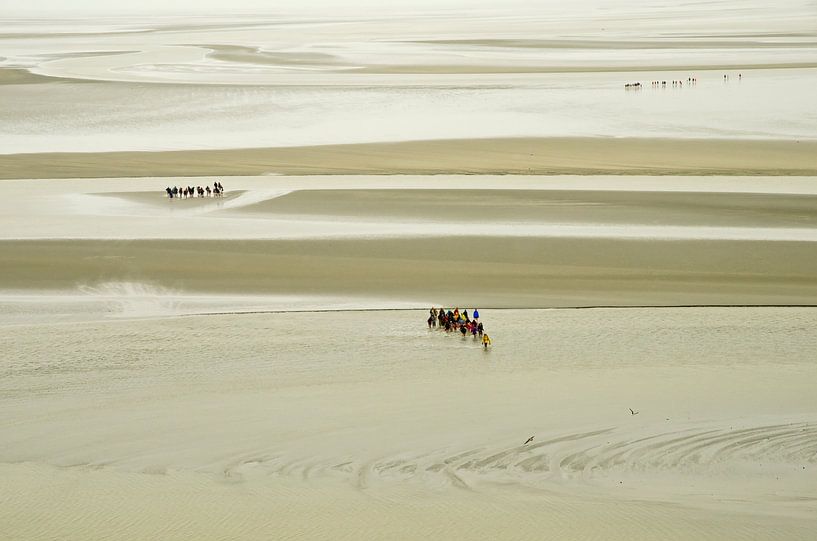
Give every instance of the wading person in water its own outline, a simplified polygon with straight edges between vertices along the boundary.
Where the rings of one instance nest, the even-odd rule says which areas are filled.
[[[483,347],[487,350],[488,346],[492,344],[491,340],[487,333],[484,333],[482,337],[482,343]]]

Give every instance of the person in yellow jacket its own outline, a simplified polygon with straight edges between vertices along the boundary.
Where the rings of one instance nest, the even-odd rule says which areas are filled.
[[[482,343],[484,348],[487,349],[489,345],[493,345],[492,344],[491,340],[487,333],[483,333],[482,338]]]

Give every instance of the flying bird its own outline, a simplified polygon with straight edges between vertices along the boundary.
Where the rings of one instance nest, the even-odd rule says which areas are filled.
[[[528,445],[527,444],[534,440],[534,436],[530,436],[525,442],[524,445]]]
[[[631,408],[629,408],[629,410],[631,413],[631,415],[636,415],[640,412],[636,411],[635,411]]]

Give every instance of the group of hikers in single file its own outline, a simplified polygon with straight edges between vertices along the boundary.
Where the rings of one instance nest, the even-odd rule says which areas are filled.
[[[175,186],[171,187],[166,187],[166,191],[168,198],[192,198],[197,196],[201,198],[204,197],[223,197],[224,189],[221,183],[217,181],[213,183],[212,189],[209,185],[203,187],[199,186],[191,187],[193,186],[179,187]]]
[[[429,316],[427,322],[429,329],[438,328],[448,333],[459,331],[464,339],[470,333],[475,341],[479,339],[485,350],[492,345],[491,339],[485,331],[483,323],[479,321],[480,315],[478,309],[473,310],[470,318],[467,309],[461,311],[457,308],[447,311],[443,308],[436,308],[432,307],[429,312]]]

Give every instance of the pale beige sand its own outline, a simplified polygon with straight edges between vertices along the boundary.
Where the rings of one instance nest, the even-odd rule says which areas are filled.
[[[481,182],[463,178],[460,189],[363,190],[359,189],[325,190],[301,190],[240,207],[240,211],[248,214],[278,218],[289,216],[326,217],[342,217],[346,219],[387,219],[444,222],[560,223],[653,224],[699,226],[772,227],[817,227],[817,196],[802,194],[748,193],[716,193],[651,191],[627,191],[484,189]],[[137,201],[147,201],[149,197],[136,193],[115,195]],[[150,202],[158,205],[164,202],[151,196]]]
[[[352,73],[391,74],[505,74],[592,73],[631,72],[656,72],[675,71],[692,72],[734,70],[802,69],[817,68],[817,62],[757,63],[747,62],[743,63],[683,64],[632,64],[571,66],[563,65],[506,65],[429,64],[377,65],[343,70]]]
[[[170,201],[163,187],[155,191],[123,192],[104,192],[93,194],[99,196],[126,200],[140,205],[167,206],[168,203],[174,204],[178,203],[180,209],[193,210],[209,208],[234,200],[244,194],[244,190],[233,190],[219,197],[212,196],[198,197],[199,196],[185,198],[181,196],[177,197]],[[212,188],[212,182],[187,179],[182,183],[174,179],[165,181],[165,186],[177,186],[181,188],[188,186],[195,188],[208,186]]]
[[[673,64],[654,64],[618,62],[613,65],[582,65],[578,66],[537,64],[526,65],[518,63],[491,64],[489,60],[482,60],[478,63],[400,64],[377,64],[361,66],[331,54],[316,52],[265,51],[255,47],[232,45],[197,45],[212,51],[207,54],[208,58],[228,62],[256,64],[266,66],[296,66],[333,67],[347,73],[396,74],[504,74],[569,73],[644,72],[675,70],[695,72],[711,70],[804,69],[817,67],[817,62],[754,62],[748,59],[739,62],[677,65]],[[817,44],[803,41],[768,42],[756,41],[703,41],[699,40],[658,42],[654,41],[522,40],[486,40],[442,40],[413,42],[435,45],[482,46],[506,48],[626,50],[641,49],[647,50],[664,49],[741,49],[798,48],[813,49]]]
[[[219,316],[0,327],[0,341],[14,353],[0,365],[0,521],[5,539],[101,539],[534,539],[689,540],[811,540],[816,527],[817,423],[813,389],[816,312],[812,309],[631,309],[575,311],[481,311],[496,346],[486,354],[469,339],[425,331],[423,311],[401,312]]]
[[[136,282],[178,291],[322,295],[357,297],[375,297],[422,301],[434,299],[447,303],[470,302],[485,306],[524,307],[599,305],[782,304],[817,304],[817,252],[811,242],[716,241],[685,241],[500,237],[462,237],[271,240],[200,240],[197,230],[190,230],[190,240],[108,240],[0,241],[0,284],[7,290],[64,290],[113,282]]]
[[[680,175],[817,175],[817,141],[657,139],[607,138],[510,138],[506,139],[472,139],[269,148],[147,152],[63,153],[0,154],[0,178],[90,178],[109,177],[289,174],[561,174],[591,175],[595,174]]]
[[[786,38],[782,41],[771,41],[760,39],[749,40],[726,37],[714,41],[711,36],[695,39],[634,40],[570,39],[458,39],[415,41],[419,43],[485,47],[546,49],[557,48],[582,49],[646,49],[650,50],[663,49],[716,49],[817,48],[817,42],[791,38],[815,38],[815,34],[778,34],[773,36],[747,36],[760,38],[765,37]]]

